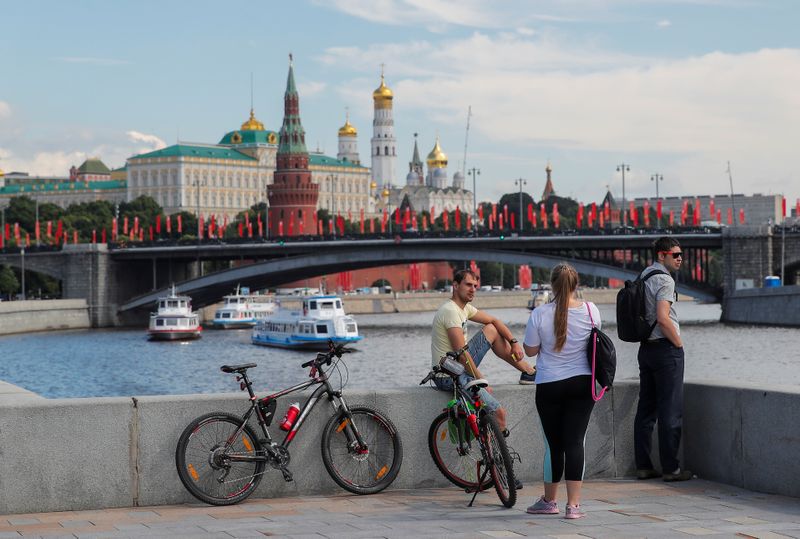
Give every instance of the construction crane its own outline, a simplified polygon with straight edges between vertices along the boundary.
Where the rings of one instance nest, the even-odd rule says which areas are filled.
[[[471,111],[471,104],[468,108],[468,112],[466,128],[465,136],[464,153],[464,157],[462,163],[462,174],[466,175],[466,162],[468,143],[468,138],[470,125]]]

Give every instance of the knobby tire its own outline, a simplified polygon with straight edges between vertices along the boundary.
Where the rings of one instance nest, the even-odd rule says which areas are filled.
[[[176,450],[176,462],[178,474],[182,483],[193,496],[206,503],[214,505],[232,505],[244,500],[254,492],[260,481],[266,465],[265,461],[255,462],[231,462],[225,459],[225,454],[264,454],[257,437],[248,424],[227,450],[222,449],[228,440],[242,424],[242,418],[223,412],[213,412],[199,417],[190,423],[180,436]]]
[[[485,448],[488,454],[490,463],[490,471],[496,491],[501,502],[505,507],[510,508],[515,505],[517,496],[513,465],[505,438],[492,414],[484,414],[481,423],[481,436],[485,443]]]
[[[473,491],[477,488],[479,478],[477,465],[483,458],[480,447],[476,439],[472,436],[463,446],[460,455],[458,444],[458,436],[452,437],[449,428],[449,411],[445,411],[433,420],[428,433],[428,445],[431,456],[439,471],[453,484],[468,491]],[[481,491],[493,487],[493,479],[487,476],[481,486]],[[463,420],[464,436],[469,426]],[[481,475],[484,470],[481,466]]]
[[[399,472],[402,461],[402,444],[397,430],[390,420],[376,410],[366,406],[356,406],[350,408],[353,421],[368,449],[358,448],[349,420],[343,412],[336,413],[328,421],[323,431],[321,446],[323,462],[332,479],[341,487],[353,493],[362,495],[380,492],[391,484]]]

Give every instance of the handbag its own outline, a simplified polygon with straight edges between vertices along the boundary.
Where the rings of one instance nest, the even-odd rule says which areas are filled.
[[[593,400],[596,402],[602,398],[606,391],[612,388],[616,369],[616,353],[614,345],[610,338],[606,334],[596,327],[592,317],[591,310],[588,302],[586,302],[587,309],[592,326],[589,338],[587,344],[587,355],[592,374],[591,377],[591,391]],[[596,391],[596,384],[600,385],[602,389],[598,395]]]

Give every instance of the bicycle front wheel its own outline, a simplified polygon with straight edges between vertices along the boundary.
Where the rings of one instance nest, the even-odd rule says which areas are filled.
[[[332,479],[343,488],[356,494],[373,494],[381,491],[391,484],[399,472],[402,461],[402,446],[399,434],[390,420],[375,410],[365,406],[359,406],[350,408],[351,420],[342,412],[331,417],[324,428],[321,444],[323,462]],[[360,445],[355,435],[355,428],[365,445]]]
[[[197,418],[188,425],[180,436],[176,450],[176,462],[178,474],[183,484],[191,494],[201,501],[214,505],[230,505],[242,501],[255,491],[262,477],[265,467],[265,461],[250,462],[234,461],[231,457],[264,455],[263,451],[257,438],[248,424],[243,426],[242,418],[224,412],[213,412]]]
[[[429,429],[428,438],[428,444],[431,456],[440,472],[451,482],[457,486],[469,491],[473,491],[478,488],[479,474],[483,472],[482,455],[479,444],[474,438],[465,421],[461,421],[461,425],[450,421],[447,410],[434,419]],[[487,476],[481,486],[481,491],[493,487],[493,480]],[[477,468],[481,462],[481,469]]]
[[[485,445],[489,462],[490,472],[494,482],[495,489],[503,505],[508,508],[513,507],[516,502],[516,485],[512,462],[506,441],[493,415],[485,414],[482,421],[481,432]]]

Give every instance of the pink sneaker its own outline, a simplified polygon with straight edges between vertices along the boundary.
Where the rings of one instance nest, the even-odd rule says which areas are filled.
[[[568,504],[566,507],[565,515],[564,519],[579,519],[584,517],[587,515],[581,511],[580,505],[573,506]]]
[[[526,512],[530,514],[558,514],[559,512],[556,500],[550,501],[546,501],[544,496],[542,496],[532,505],[527,508]]]

